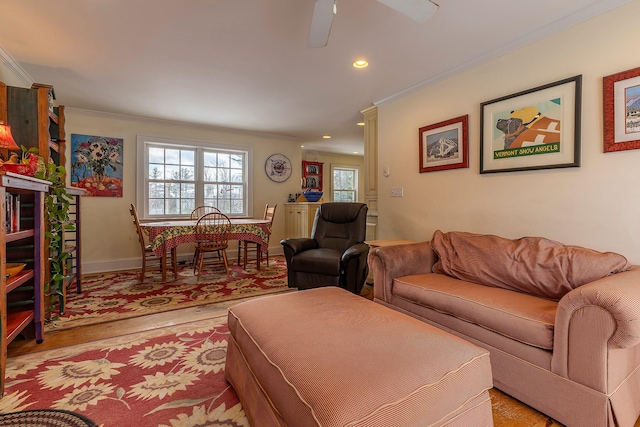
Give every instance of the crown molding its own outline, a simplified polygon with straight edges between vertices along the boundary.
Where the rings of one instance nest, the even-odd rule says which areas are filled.
[[[31,87],[31,84],[35,82],[24,69],[0,46],[0,59],[11,72],[25,84],[25,87]]]
[[[517,50],[535,42],[584,22],[629,3],[635,0],[600,0],[574,13],[563,17],[522,37],[493,50],[486,52],[467,61],[455,67],[450,68],[428,79],[424,80],[397,92],[373,102],[376,107],[396,100],[415,92],[421,89],[442,81],[496,58]]]
[[[138,121],[169,125],[179,127],[184,127],[192,129],[200,129],[225,133],[251,136],[269,139],[286,140],[296,142],[302,142],[302,138],[286,135],[275,134],[266,132],[255,131],[225,127],[173,120],[132,115],[77,108],[65,106],[65,114],[69,115],[69,112],[122,120]]]

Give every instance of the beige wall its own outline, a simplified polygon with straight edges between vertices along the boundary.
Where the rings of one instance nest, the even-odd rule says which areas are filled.
[[[281,252],[279,241],[284,237],[284,205],[289,194],[300,190],[301,169],[294,166],[291,178],[283,183],[275,183],[266,176],[264,169],[265,161],[271,154],[278,153],[286,155],[295,166],[301,163],[301,150],[297,142],[241,132],[222,131],[209,127],[203,127],[117,115],[113,115],[66,108],[66,126],[67,140],[70,141],[72,133],[124,138],[123,169],[124,190],[122,198],[84,197],[82,204],[82,252],[84,273],[130,268],[138,265],[140,256],[136,237],[128,209],[131,203],[136,203],[136,138],[138,134],[162,137],[248,146],[253,147],[253,216],[261,217],[266,203],[279,205],[270,242],[273,253]],[[181,247],[181,252],[186,253],[189,248]]]
[[[379,197],[379,238],[429,239],[436,229],[490,233],[512,238],[537,235],[598,250],[619,252],[635,263],[640,263],[640,149],[614,153],[603,153],[602,77],[639,66],[638,54],[637,18],[640,14],[640,1],[635,1],[611,12],[400,99],[379,106],[379,162],[378,167]],[[583,74],[582,129],[582,162],[579,168],[487,174],[479,175],[480,103],[579,74]],[[425,126],[469,113],[470,168],[419,174],[418,128]],[[389,198],[390,187],[404,187],[404,198]],[[381,172],[386,165],[390,168],[390,177],[384,177]]]
[[[323,162],[323,200],[326,202],[332,200],[332,183],[331,170],[332,166],[344,166],[353,167],[358,169],[358,197],[359,201],[364,201],[364,157],[355,155],[340,154],[324,152],[308,150],[303,150],[301,160]]]

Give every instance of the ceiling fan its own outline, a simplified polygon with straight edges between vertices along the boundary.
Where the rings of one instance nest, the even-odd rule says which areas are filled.
[[[334,15],[337,13],[337,0],[315,0],[315,2],[308,40],[308,47],[326,47]],[[379,2],[399,12],[420,23],[426,22],[438,9],[438,5],[429,0],[376,0]]]

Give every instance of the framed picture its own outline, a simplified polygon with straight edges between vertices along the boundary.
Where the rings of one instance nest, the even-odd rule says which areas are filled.
[[[71,134],[71,186],[84,189],[87,196],[104,197],[122,197],[123,191],[123,139],[108,137],[77,134]]]
[[[640,148],[640,68],[636,68],[608,76],[603,78],[604,121],[604,152],[609,152],[634,149]]]
[[[573,77],[482,103],[481,107],[480,164],[480,173],[504,172],[556,168],[580,167],[581,91],[582,75]]]
[[[419,143],[420,173],[427,172],[468,167],[468,115],[467,115],[419,128]]]

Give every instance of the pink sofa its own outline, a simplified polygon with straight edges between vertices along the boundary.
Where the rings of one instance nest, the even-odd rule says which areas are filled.
[[[369,254],[369,263],[374,279],[374,301],[415,317],[489,350],[495,387],[569,426],[633,426],[640,413],[640,267],[632,268],[621,255],[564,245],[542,238],[505,239],[495,236],[457,232],[442,233],[437,231],[430,242],[374,248]]]

